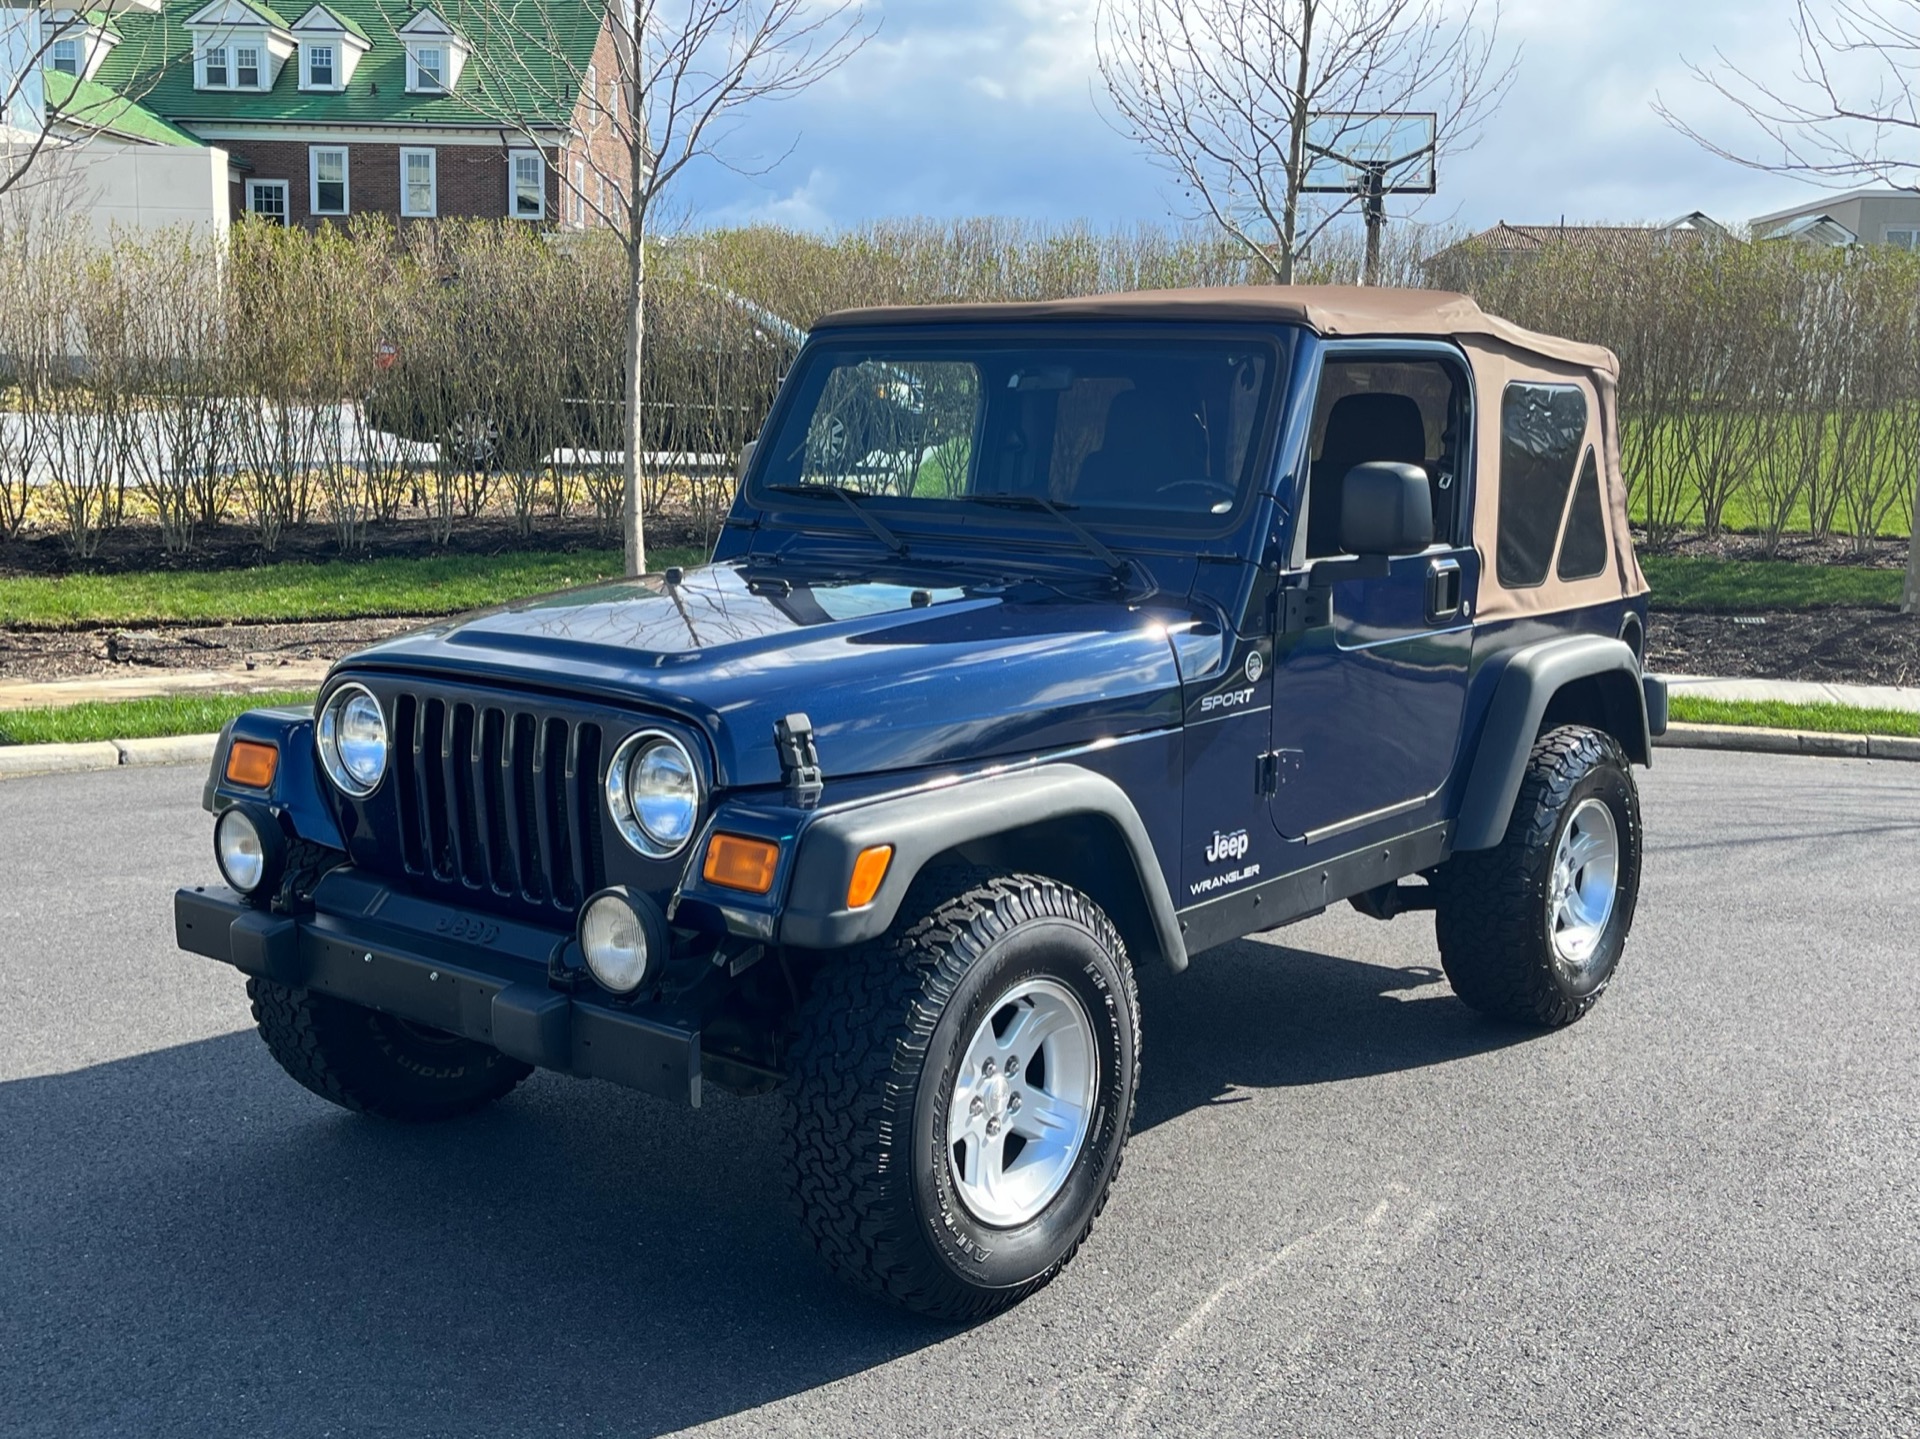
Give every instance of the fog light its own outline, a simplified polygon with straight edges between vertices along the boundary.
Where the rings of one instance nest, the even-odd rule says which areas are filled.
[[[277,883],[284,866],[285,842],[271,816],[254,806],[240,805],[223,810],[215,823],[214,840],[216,862],[226,883],[238,893],[250,896]]]
[[[664,957],[666,939],[663,922],[648,922],[656,916],[647,901],[631,897],[625,892],[611,889],[593,898],[583,910],[578,939],[589,971],[600,985],[615,994],[629,994],[646,981],[654,964]]]

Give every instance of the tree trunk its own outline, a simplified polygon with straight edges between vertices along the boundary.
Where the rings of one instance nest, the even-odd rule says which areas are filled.
[[[623,460],[624,502],[623,531],[626,574],[633,577],[645,573],[646,558],[644,533],[643,488],[645,453],[643,446],[642,389],[645,329],[644,314],[646,260],[644,228],[636,224],[629,251],[629,283],[624,404],[625,455]]]
[[[1920,615],[1920,476],[1917,475],[1910,538],[1909,555],[1902,595],[1901,612],[1908,615]]]

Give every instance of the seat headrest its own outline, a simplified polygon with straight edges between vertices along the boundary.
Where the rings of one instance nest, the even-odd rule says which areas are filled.
[[[1346,468],[1369,462],[1425,463],[1426,456],[1426,429],[1418,403],[1407,395],[1388,393],[1358,393],[1338,399],[1329,415],[1322,448],[1322,461],[1335,460]]]

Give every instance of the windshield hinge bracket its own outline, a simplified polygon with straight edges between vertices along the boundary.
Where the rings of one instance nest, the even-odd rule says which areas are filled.
[[[818,751],[810,718],[804,712],[784,716],[774,726],[776,743],[786,787],[786,803],[798,808],[810,810],[818,805],[824,786]]]

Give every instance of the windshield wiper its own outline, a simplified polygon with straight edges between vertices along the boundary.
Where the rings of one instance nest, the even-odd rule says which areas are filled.
[[[844,502],[862,522],[895,553],[904,557],[909,555],[908,545],[901,537],[865,509],[859,492],[838,484],[816,481],[804,481],[766,485],[760,488],[770,492],[801,496],[830,495]]]
[[[1041,496],[1031,494],[1011,493],[974,493],[954,497],[962,501],[1009,509],[1038,510],[1049,514],[1072,532],[1087,550],[1108,566],[1116,578],[1124,580],[1130,577],[1132,570],[1131,564],[1119,556],[1090,531],[1069,515],[1063,507]]]

